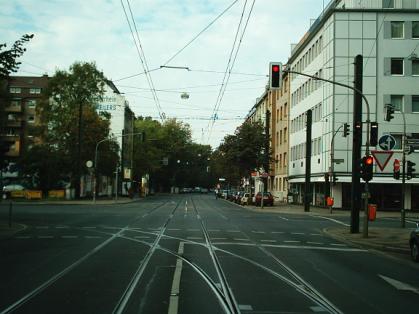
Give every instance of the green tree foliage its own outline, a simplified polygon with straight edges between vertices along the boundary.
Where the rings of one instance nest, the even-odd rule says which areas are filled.
[[[214,151],[211,164],[216,177],[224,177],[232,184],[239,184],[241,177],[249,177],[251,171],[258,170],[270,162],[270,151],[266,151],[266,143],[267,139],[265,134],[263,125],[259,122],[246,122],[237,128],[234,135],[227,135],[218,148]],[[264,169],[266,172],[270,169]]]
[[[33,33],[32,35],[25,34],[18,40],[12,45],[11,49],[4,50],[7,46],[7,44],[0,44],[0,79],[6,78],[12,73],[17,71],[21,63],[16,60],[23,55],[27,48],[23,48],[23,45],[34,37]]]
[[[42,165],[42,161],[32,158],[28,155],[38,156],[42,158],[42,152],[51,157],[59,156],[62,162],[56,170],[61,174],[68,177],[75,188],[78,181],[77,165],[78,157],[78,144],[79,118],[80,108],[82,108],[81,157],[81,174],[85,174],[88,170],[85,166],[86,160],[93,160],[97,142],[109,136],[110,128],[110,116],[106,114],[98,114],[96,110],[96,103],[102,99],[104,91],[105,78],[93,63],[73,63],[68,71],[58,70],[50,80],[45,94],[45,98],[37,108],[37,113],[41,119],[41,123],[37,131],[42,140],[43,145],[35,146],[27,151],[22,159],[22,166],[26,174],[38,173],[39,180],[45,188],[53,186],[53,180],[43,177],[46,175],[38,165]],[[98,162],[98,172],[104,175],[111,175],[117,161],[118,144],[114,141],[107,141],[100,145],[100,158]]]

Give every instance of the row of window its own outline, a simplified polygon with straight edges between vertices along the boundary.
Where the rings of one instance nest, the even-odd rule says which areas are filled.
[[[396,112],[397,111],[401,111],[406,112],[405,105],[405,101],[406,97],[411,97],[411,112],[414,113],[419,113],[419,95],[407,95],[409,96],[401,95],[390,95],[391,103],[394,107]]]
[[[318,40],[316,40],[303,56],[296,63],[292,68],[292,71],[301,72],[303,72],[306,67],[320,54],[323,48],[323,38],[320,36]],[[296,76],[294,73],[292,77],[293,80]]]
[[[273,190],[279,191],[283,191],[285,190],[287,186],[286,182],[286,178],[276,178],[274,182],[273,180],[274,185]]]
[[[303,130],[306,126],[306,113],[304,113],[292,120],[291,121],[291,133],[294,133]],[[312,114],[313,122],[313,123],[318,122],[322,119],[322,103],[318,104],[312,108],[313,116]]]
[[[405,22],[401,21],[392,21],[391,24],[391,38],[394,39],[404,39],[405,37]],[[412,38],[415,39],[419,39],[419,21],[412,21],[411,24],[411,28]]]
[[[285,106],[279,106],[281,107],[276,110],[276,115],[277,121],[283,120],[283,119],[287,117],[287,109],[288,111],[287,107],[288,107],[286,102],[284,105]]]
[[[18,122],[22,121],[20,115],[12,114],[8,114],[7,117],[7,121],[12,122]],[[31,114],[27,116],[27,122],[32,123],[36,122],[35,121],[35,115],[33,114]]]
[[[282,170],[282,169],[287,167],[287,153],[285,152],[282,154],[276,155],[275,166],[275,170],[277,171]]]
[[[405,59],[403,58],[391,58],[391,62],[390,71],[391,75],[394,75],[401,76],[405,75]],[[419,76],[419,59],[408,59],[407,62],[411,62],[411,75],[415,76]]]
[[[287,142],[288,135],[287,132],[287,127],[283,128],[285,129],[276,132],[276,146],[282,145],[282,144]]]
[[[28,107],[29,108],[35,108],[37,103],[38,102],[34,99],[30,99],[32,100],[27,100],[26,103]],[[12,101],[11,99],[10,106],[13,107],[20,107],[21,103],[21,100],[17,99],[13,99]]]
[[[318,89],[322,85],[322,81],[310,78],[310,79],[300,86],[296,91],[292,93],[291,102],[291,106],[293,107],[310,95],[310,94]],[[322,78],[323,73],[321,69],[317,72],[316,72],[314,76],[316,76],[320,78]]]
[[[293,161],[305,158],[306,150],[306,143],[302,143],[291,147],[291,161]],[[322,140],[321,142],[321,137],[318,137],[312,140],[312,153],[311,155],[313,156],[321,154],[321,146]]]
[[[18,94],[22,93],[22,88],[18,87],[10,87],[9,90],[10,93],[13,94]],[[32,94],[40,94],[41,92],[41,88],[29,88],[29,93]]]

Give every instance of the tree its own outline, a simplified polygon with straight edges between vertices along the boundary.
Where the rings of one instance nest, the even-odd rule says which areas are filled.
[[[97,102],[102,99],[104,91],[105,77],[96,67],[94,63],[87,63],[75,62],[68,71],[58,70],[50,80],[45,94],[45,98],[37,108],[41,121],[40,133],[43,141],[47,146],[47,152],[52,147],[64,158],[68,159],[68,163],[64,163],[60,171],[69,176],[72,184],[76,191],[76,197],[80,196],[80,176],[88,171],[84,166],[85,161],[93,159],[96,143],[109,136],[110,126],[110,116],[105,114],[98,114],[95,108]],[[117,143],[110,141],[101,145],[102,157],[100,161],[101,168],[97,169],[104,174],[111,174],[117,159]],[[114,166],[109,167],[110,163]]]
[[[0,44],[0,79],[8,78],[10,74],[17,71],[21,63],[16,60],[23,55],[26,50],[23,46],[26,42],[30,41],[34,36],[33,34],[29,35],[25,33],[22,37],[13,44],[11,49],[2,51],[3,49],[7,47],[7,44]]]

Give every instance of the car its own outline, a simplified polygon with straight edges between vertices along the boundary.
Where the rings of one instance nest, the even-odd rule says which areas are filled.
[[[416,226],[415,230],[412,231],[410,235],[409,246],[410,244],[411,256],[414,262],[419,262],[419,223],[417,223]]]
[[[200,193],[203,194],[207,194],[208,193],[208,189],[206,188],[201,188]]]
[[[269,192],[264,192],[263,195],[263,204],[267,206],[273,206],[273,197],[271,193]],[[255,205],[257,206],[261,206],[262,193],[260,192],[258,192],[255,197]]]
[[[234,202],[238,204],[240,204],[241,198],[242,198],[244,193],[243,191],[240,191],[235,194]]]
[[[227,199],[229,192],[228,194],[228,190],[221,190],[220,197],[226,199]]]
[[[249,205],[251,198],[250,193],[244,193],[240,200],[240,204],[243,205]]]

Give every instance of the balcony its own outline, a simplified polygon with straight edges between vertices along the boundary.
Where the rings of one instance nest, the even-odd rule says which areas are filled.
[[[9,105],[5,107],[5,112],[8,113],[18,113],[22,112],[22,105],[20,104],[17,105],[15,104],[13,105]]]

